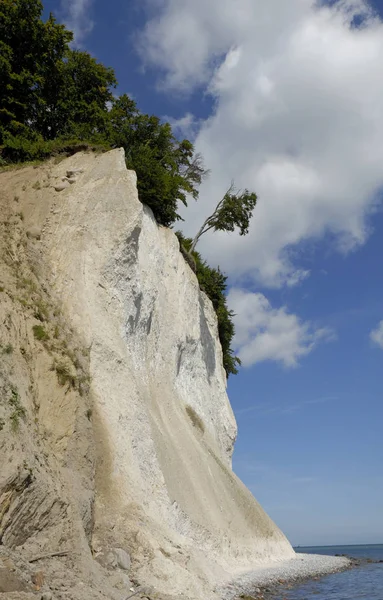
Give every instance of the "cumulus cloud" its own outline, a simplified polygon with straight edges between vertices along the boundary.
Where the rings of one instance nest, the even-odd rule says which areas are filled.
[[[234,346],[244,366],[248,367],[261,362],[271,360],[282,363],[285,367],[290,368],[298,366],[299,360],[310,353],[319,342],[329,341],[333,340],[335,336],[333,331],[327,328],[315,328],[308,322],[303,322],[295,315],[289,313],[285,307],[274,309],[264,295],[260,293],[253,293],[233,287],[228,294],[228,304],[235,314],[234,321],[236,334],[234,340]]]
[[[172,127],[174,134],[179,138],[185,137],[190,140],[194,141],[198,133],[202,123],[202,119],[197,119],[193,114],[189,112],[182,117],[177,119],[169,116],[164,116],[162,120],[169,123]]]
[[[369,215],[376,206],[378,192],[383,184],[381,157],[383,153],[383,79],[381,75],[383,50],[383,24],[364,0],[340,0],[330,6],[309,0],[193,0],[148,0],[152,16],[141,35],[141,54],[146,62],[156,66],[163,74],[162,83],[166,88],[186,93],[202,88],[214,97],[214,112],[202,125],[195,141],[197,151],[201,152],[212,174],[201,190],[200,201],[182,212],[186,234],[193,234],[234,178],[238,187],[254,189],[260,198],[249,234],[246,238],[223,233],[215,233],[201,240],[200,249],[212,263],[218,264],[233,277],[247,276],[268,286],[294,285],[309,275],[299,260],[300,244],[325,238],[340,252],[349,252],[365,242],[369,233]],[[187,116],[185,123],[193,121]]]
[[[79,46],[87,35],[91,32],[94,26],[94,23],[91,17],[91,7],[93,3],[93,0],[62,0],[61,5],[67,27],[74,33],[74,45]]]
[[[377,328],[373,330],[370,334],[370,338],[373,343],[377,345],[382,349],[383,349],[383,321],[381,321],[377,327]]]

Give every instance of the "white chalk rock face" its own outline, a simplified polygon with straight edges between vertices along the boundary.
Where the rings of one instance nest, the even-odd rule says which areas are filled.
[[[123,150],[114,150],[103,155],[77,154],[70,159],[70,173],[82,173],[75,186],[71,186],[57,216],[59,227],[51,223],[45,233],[46,252],[52,266],[53,283],[74,326],[90,349],[91,389],[94,405],[92,415],[98,455],[94,519],[93,550],[105,554],[113,548],[121,548],[130,555],[135,576],[164,594],[179,595],[185,593],[191,598],[214,597],[213,588],[231,578],[236,571],[295,556],[290,544],[231,470],[231,459],[237,428],[227,394],[215,314],[209,299],[200,291],[196,277],[180,253],[178,240],[172,231],[157,225],[150,210],[138,201],[135,173],[126,170]]]

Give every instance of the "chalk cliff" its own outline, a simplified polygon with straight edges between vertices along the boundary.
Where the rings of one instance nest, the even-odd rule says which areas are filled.
[[[0,174],[0,207],[3,213],[0,276],[0,341],[2,345],[0,417],[0,449],[2,464],[0,475],[0,585],[1,593],[1,556],[21,568],[17,561],[65,549],[68,555],[41,560],[50,582],[62,581],[55,593],[58,598],[126,598],[132,581],[147,586],[147,596],[199,599],[218,598],[214,590],[242,570],[295,556],[290,544],[230,468],[237,427],[227,395],[215,314],[209,299],[200,291],[196,277],[181,255],[177,238],[171,230],[157,226],[151,211],[138,201],[135,174],[126,170],[123,150],[116,150],[103,154],[79,153],[62,161]],[[72,574],[70,591],[65,587],[63,570]],[[69,170],[71,183],[61,180]],[[23,596],[29,588],[25,578]]]

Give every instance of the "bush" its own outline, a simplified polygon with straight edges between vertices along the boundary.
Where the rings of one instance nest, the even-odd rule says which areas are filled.
[[[17,431],[19,427],[20,419],[25,420],[26,416],[26,412],[25,408],[21,404],[20,397],[17,389],[13,387],[11,390],[11,397],[9,403],[12,408],[12,412],[10,416],[12,430],[15,432]]]
[[[39,325],[35,325],[34,327],[33,325],[33,330],[34,336],[37,340],[41,341],[45,341],[49,339],[49,335],[48,334],[45,330],[43,326]]]
[[[178,141],[174,136],[169,123],[162,123],[158,117],[141,113],[133,100],[125,94],[114,100],[109,115],[107,138],[114,147],[124,147],[126,155],[127,167],[135,171],[137,175],[137,182],[140,201],[151,208],[158,223],[168,227],[181,217],[176,213],[179,200],[186,205],[188,193],[196,199],[198,195],[197,187],[206,173],[200,155],[194,155],[194,147],[189,140]]]
[[[42,136],[38,134],[31,134],[29,137],[25,136],[16,136],[9,133],[4,134],[4,142],[0,150],[2,159],[0,165],[5,166],[11,163],[17,163],[37,161],[41,161],[60,154],[69,156],[79,151],[91,150],[96,151],[105,151],[111,149],[106,143],[86,141],[73,136],[66,138],[58,138],[54,140],[44,140]]]
[[[72,365],[68,364],[65,362],[59,362],[54,364],[54,368],[56,372],[59,384],[63,386],[67,384],[75,389],[76,386],[76,375],[74,374]]]

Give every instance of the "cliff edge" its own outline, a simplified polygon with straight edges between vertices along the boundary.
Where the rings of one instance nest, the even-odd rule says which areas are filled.
[[[145,585],[147,597],[206,599],[218,597],[214,591],[241,571],[295,557],[290,544],[230,468],[237,428],[226,392],[226,381],[214,310],[180,252],[178,240],[172,231],[157,225],[150,210],[138,201],[135,174],[126,170],[123,149],[102,154],[79,153],[60,162],[52,160],[43,165],[0,173],[1,242],[0,285],[0,450],[2,461],[0,476],[0,592],[8,591],[7,598],[41,598],[40,589],[53,590],[54,599],[126,598],[132,585]],[[66,555],[39,559],[45,581],[28,588],[32,570],[30,559],[64,550]],[[20,575],[17,589],[1,590],[1,573],[10,569],[9,560]]]

